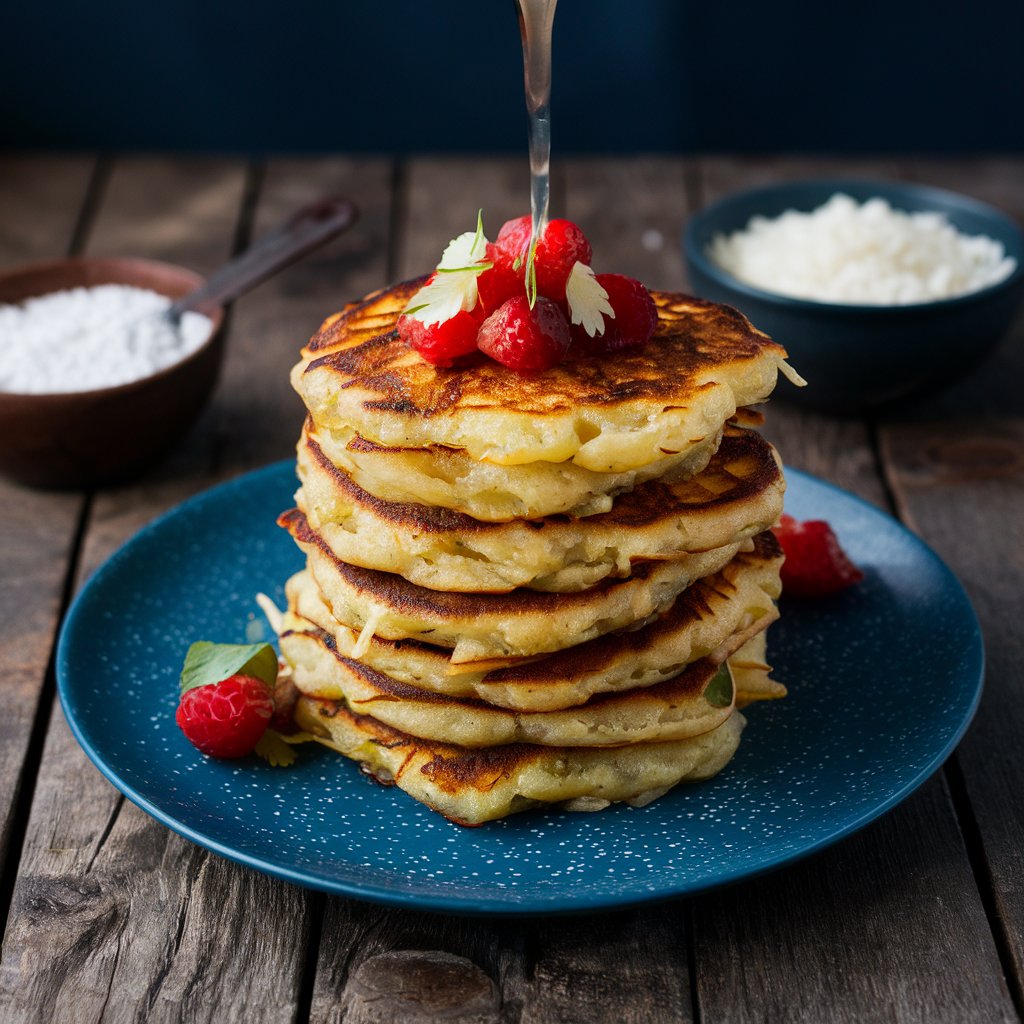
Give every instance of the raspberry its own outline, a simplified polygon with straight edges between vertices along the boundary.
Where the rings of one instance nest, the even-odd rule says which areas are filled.
[[[820,520],[801,522],[785,514],[774,531],[786,556],[781,572],[784,593],[791,596],[806,597],[824,597],[861,581],[864,577],[863,572],[855,566],[841,548],[833,531],[827,522]]]
[[[475,312],[460,311],[451,319],[428,327],[414,317],[403,315],[399,317],[397,325],[399,336],[427,361],[438,366],[450,366],[457,359],[476,351],[476,341],[479,322]]]
[[[271,692],[265,683],[253,676],[235,675],[217,683],[193,688],[183,694],[176,713],[176,721],[191,743],[206,755],[227,759],[239,758],[251,752],[266,730],[274,711]]]
[[[568,322],[560,308],[552,301],[539,296],[532,311],[525,295],[510,298],[481,325],[478,337],[479,349],[502,364],[520,372],[535,372],[547,369],[561,362],[569,347],[571,340]]]
[[[617,274],[599,274],[596,279],[608,293],[609,301],[615,314],[614,319],[606,318],[605,331],[602,337],[604,351],[612,352],[627,348],[644,346],[654,332],[658,319],[655,305],[646,287],[638,280]]]
[[[549,222],[543,237],[538,244],[535,261],[538,293],[561,303],[566,302],[566,284],[572,268],[577,261],[589,266],[592,259],[592,250],[590,244],[579,227],[568,220],[559,219]]]
[[[532,222],[530,216],[523,216],[506,222],[500,230],[494,245],[501,259],[510,269],[515,261],[520,258],[525,262],[532,231]]]
[[[590,265],[592,258],[591,246],[580,228],[569,220],[557,219],[549,222],[542,237],[538,242],[535,257],[537,288],[539,294],[562,304],[566,301],[565,289],[569,274],[577,261]],[[512,268],[516,259],[521,259],[519,274],[524,272],[531,232],[531,217],[525,216],[507,222],[502,228],[495,243],[496,257],[495,267]]]
[[[495,311],[507,300],[517,294],[525,294],[525,269],[522,265],[518,270],[513,270],[512,265],[513,261],[493,243],[487,243],[487,260],[493,264],[491,268],[478,276],[477,281],[480,304],[485,316]]]

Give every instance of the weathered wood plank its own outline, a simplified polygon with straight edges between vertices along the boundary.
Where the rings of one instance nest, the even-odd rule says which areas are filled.
[[[685,281],[680,232],[688,210],[686,179],[694,164],[681,158],[644,156],[616,159],[574,159],[565,163],[567,201],[565,215],[581,225],[593,246],[595,271],[626,274],[642,281],[650,288],[671,291],[683,290]]]
[[[951,824],[951,808],[940,779],[933,780],[898,809],[865,831],[806,863],[699,900],[696,909],[697,969],[702,1020],[709,1022],[828,1022],[855,1024],[865,1021],[936,1022],[959,1024],[1018,1020],[1001,977],[997,956],[965,858],[960,835]]]
[[[938,778],[882,822],[830,852],[781,873],[697,901],[695,931],[699,1001],[703,1021],[855,1021],[884,1019],[906,1021],[986,1021],[1015,1019],[1002,979],[999,961],[945,786]],[[819,474],[878,504],[885,504],[866,427],[860,421],[827,419],[787,407],[781,400],[770,405],[766,430],[789,463]],[[718,160],[702,162],[700,203],[747,185],[834,172],[838,168],[818,161]],[[867,176],[895,176],[896,166],[864,163],[845,170]],[[797,684],[790,699],[799,699]]]
[[[527,933],[528,975],[522,989],[523,1021],[532,1024],[563,1024],[567,1022],[605,1022],[615,1024],[688,1024],[695,1019],[691,997],[686,924],[687,904],[678,902],[661,907],[606,914],[590,918],[556,919],[532,925]]]
[[[320,1024],[360,1021],[426,1020],[479,1021],[483,1024],[552,1024],[570,1022],[637,1024],[691,1022],[683,904],[676,904],[639,911],[545,921],[489,923],[476,920],[381,909],[349,901],[328,900],[311,1020]],[[438,969],[429,982],[419,972],[433,966]]]
[[[178,838],[125,801],[91,768],[55,711],[44,754],[0,967],[0,997],[12,1020],[224,1020],[248,1011],[260,1019],[290,1021],[296,1013],[303,969],[309,896],[210,855]],[[137,160],[116,168],[95,229],[97,251],[126,251],[178,260],[207,271],[227,256],[232,245],[245,182],[244,166],[224,162]],[[218,466],[208,444],[217,418],[216,409],[170,461],[155,469],[145,483],[99,495],[84,547],[83,569],[91,568],[141,523],[218,474],[237,468],[237,464]],[[251,352],[230,354],[226,378],[241,386],[264,369]]]
[[[767,186],[780,182],[823,177],[865,178],[871,180],[881,180],[898,177],[906,162],[894,157],[819,156],[804,157],[746,154],[741,156],[735,155],[703,155],[699,161],[704,191],[702,202],[707,203],[734,191]],[[714,189],[707,188],[710,182],[714,183]]]
[[[969,834],[976,825],[980,846],[977,852],[984,887],[991,886],[997,936],[1001,939],[1019,1010],[1024,1008],[1024,787],[1024,768],[1019,755],[1019,739],[1024,731],[1024,702],[1020,699],[1024,672],[1024,637],[1019,624],[1024,573],[1024,390],[1024,317],[1019,317],[1011,334],[994,356],[955,386],[884,421],[880,428],[885,465],[903,517],[932,545],[958,575],[974,602],[986,640],[986,690],[976,721],[955,755],[969,803],[964,809]],[[1017,159],[975,159],[917,164],[915,178],[969,194],[1001,206],[1019,222],[1024,221],[1024,161]]]
[[[218,464],[233,472],[279,458],[292,458],[305,410],[289,384],[289,371],[298,359],[298,351],[329,314],[383,284],[389,243],[392,166],[389,160],[328,160],[275,162],[268,168],[256,218],[256,235],[276,226],[303,204],[328,193],[350,196],[362,210],[356,227],[236,303],[229,358],[216,404]]]
[[[0,726],[0,875],[7,877],[7,858],[12,842],[16,850],[21,835],[12,835],[28,750],[56,630],[71,551],[83,507],[82,495],[38,492],[0,480],[0,505],[3,509],[3,528],[0,532],[0,562],[3,566],[3,585],[0,589],[0,678],[4,679],[6,706]],[[29,261],[61,258],[69,254],[75,228],[88,195],[94,163],[90,158],[6,157],[0,160],[0,263],[6,267]],[[5,882],[0,911],[6,913],[7,886]]]
[[[6,155],[0,160],[0,266],[30,261],[58,259],[67,256],[96,165],[94,158],[47,155],[30,156]]]
[[[486,236],[493,241],[506,220],[529,213],[529,166],[524,158],[475,159],[467,158],[418,158],[405,165],[404,182],[400,201],[401,219],[396,235],[395,278],[406,279],[429,273],[437,264],[445,247],[452,238],[475,227],[477,211],[481,209]],[[561,185],[559,175],[552,174],[552,208],[557,210]]]
[[[352,1019],[387,1021],[420,1017],[443,1006],[448,1020],[472,1019],[475,1013],[487,1024],[501,1020],[499,980],[507,953],[502,948],[500,928],[492,928],[479,921],[382,908],[354,901],[332,898],[327,901],[310,1020],[317,1023],[346,1024]],[[417,984],[411,981],[416,964],[446,965],[431,984]],[[485,987],[481,975],[492,985],[498,999],[480,999]],[[402,955],[413,952],[421,955],[414,964],[401,962]],[[387,981],[401,971],[407,982],[397,986]],[[366,1005],[368,991],[376,991],[373,1010]]]

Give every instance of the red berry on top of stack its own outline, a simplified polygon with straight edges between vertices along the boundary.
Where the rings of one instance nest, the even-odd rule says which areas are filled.
[[[538,239],[533,239],[531,218],[524,216],[504,223],[494,243],[487,241],[478,217],[478,231],[460,235],[449,244],[434,274],[413,297],[396,325],[401,338],[431,364],[447,368],[477,350],[519,373],[532,374],[551,368],[567,358],[595,356],[647,344],[658,321],[651,295],[640,281],[617,274],[595,275],[591,267],[592,249],[581,228],[566,219],[548,221]]]
[[[481,325],[477,338],[479,349],[487,355],[506,366],[523,373],[545,370],[560,363],[569,349],[571,341],[569,326],[559,307],[550,298],[538,297],[532,310],[526,295],[516,295],[508,300]]]

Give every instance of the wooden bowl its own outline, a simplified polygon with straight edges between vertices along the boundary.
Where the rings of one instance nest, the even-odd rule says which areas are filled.
[[[223,353],[223,308],[211,305],[200,310],[212,320],[210,335],[199,348],[180,361],[152,375],[124,384],[90,391],[41,394],[0,393],[0,474],[33,486],[70,489],[95,486],[124,479],[154,463],[191,426],[207,402],[217,381]],[[65,289],[119,283],[149,289],[176,300],[203,284],[201,276],[173,264],[130,258],[76,259],[27,265],[0,273],[0,303],[11,303]]]

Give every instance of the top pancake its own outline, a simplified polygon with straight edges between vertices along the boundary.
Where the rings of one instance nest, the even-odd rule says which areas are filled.
[[[763,402],[774,388],[780,367],[789,374],[785,350],[756,329],[736,310],[679,294],[653,292],[660,320],[649,345],[608,356],[580,358],[535,375],[521,375],[483,356],[469,366],[441,369],[426,362],[399,338],[394,324],[423,278],[380,291],[328,318],[303,351],[291,379],[319,427],[353,429],[370,442],[391,447],[444,445],[465,450],[472,458],[504,465],[568,461],[597,472],[622,473],[682,451],[716,433],[740,406]]]

